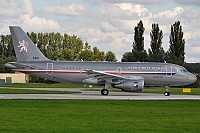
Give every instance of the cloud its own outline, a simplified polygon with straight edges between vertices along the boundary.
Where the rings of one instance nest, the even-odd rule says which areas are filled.
[[[103,32],[112,32],[117,31],[117,27],[115,27],[109,23],[107,22],[102,22],[102,24],[100,28]]]
[[[0,4],[1,2],[0,7],[0,16],[5,16],[3,17],[7,16],[6,17],[10,16],[14,16],[18,14],[17,13],[15,9],[17,8],[15,8],[16,4],[14,1],[10,0],[5,0],[7,1],[3,0],[0,0]]]
[[[200,35],[198,36],[190,36],[190,38],[186,40],[186,45],[187,43],[188,47],[199,47],[200,45]]]
[[[200,58],[198,57],[200,57],[199,53],[200,49],[199,45],[198,47],[186,47],[185,52],[186,50],[187,55],[186,53],[186,58],[187,62],[192,62],[190,61],[195,62],[200,62]]]
[[[30,15],[28,16],[33,16],[33,12],[32,5],[30,0],[23,0],[23,4],[21,8],[23,8],[25,14]]]
[[[44,7],[42,10],[44,13],[56,14],[61,15],[76,15],[74,16],[79,15],[77,16],[82,15],[86,12],[86,11],[85,7],[83,5],[79,4],[72,4],[70,5],[53,5]]]
[[[106,22],[117,30],[128,34],[133,34],[133,29],[137,24],[139,21],[140,20],[148,20],[152,15],[144,6],[139,4],[125,3],[120,3],[116,4],[106,4],[101,6],[100,9],[100,18]]]
[[[118,18],[128,20],[138,19],[140,17],[147,17],[151,15],[151,14],[144,6],[139,4],[125,3],[120,3],[118,4],[106,4],[101,6],[100,9],[100,15],[107,17],[114,18]]]
[[[118,60],[121,60],[122,52],[125,51],[130,51],[130,47],[132,46],[131,40],[132,42],[132,35],[128,35],[122,32],[118,31],[108,32],[104,32],[99,29],[95,28],[85,28],[80,30],[80,34],[82,34],[83,38],[87,38],[88,39],[84,41],[90,42],[89,43],[92,47],[96,46],[97,47],[102,51],[106,52],[109,51],[113,51],[116,55]]]
[[[200,1],[198,0],[174,0],[175,3],[180,4],[187,5],[200,6]]]
[[[42,18],[34,14],[34,10],[33,10],[31,1],[29,0],[23,0],[22,3],[18,3],[18,6],[14,1],[10,1],[6,2],[2,1],[1,5],[6,5],[8,10],[4,15],[8,15],[2,19],[1,20],[2,24],[0,26],[0,33],[8,33],[9,31],[8,29],[9,25],[18,25],[22,27],[24,29],[30,31],[39,32],[58,31],[60,28],[59,23],[50,19]],[[8,19],[8,16],[12,16],[10,17]],[[12,4],[9,4],[10,3]],[[4,8],[3,9],[4,11]]]
[[[23,27],[26,28],[28,30],[34,29],[36,31],[41,31],[41,32],[45,30],[46,31],[55,31],[59,29],[60,27],[58,23],[53,21],[53,20],[43,18],[37,17],[39,16],[34,16],[33,10],[32,8],[32,4],[30,0],[23,0],[23,5],[22,3],[21,9],[23,9],[24,14],[23,14],[19,16],[20,22],[20,23],[25,26]]]
[[[120,8],[122,10],[129,14],[129,12],[132,13],[136,13],[139,17],[143,16],[141,17],[147,17],[151,16],[151,14],[143,5],[139,4],[125,3],[119,3],[121,4],[117,4]]]
[[[85,0],[85,2],[89,2],[93,4],[94,5],[102,4],[100,5],[109,3],[111,4],[122,3],[131,3],[135,4],[150,5],[160,5],[167,2],[169,0]]]
[[[11,19],[8,20],[4,19],[2,20],[0,20],[0,34],[9,34],[9,25],[15,25],[16,21],[17,20]]]
[[[175,7],[175,8],[165,11],[161,12],[154,16],[157,17],[158,17],[162,19],[172,18],[176,18],[175,17],[183,12],[183,8],[181,7]]]
[[[37,16],[32,17],[27,14],[20,16],[20,20],[22,25],[24,25],[24,27],[28,30],[33,30],[33,28],[35,32],[42,32],[46,31],[45,32],[57,31],[61,28],[60,27],[58,23],[53,21],[53,20],[48,19],[40,18]]]
[[[44,31],[48,32],[46,31],[54,31],[59,30],[60,27],[58,23],[50,19],[41,18],[37,16],[34,15],[32,7],[32,4],[30,0],[23,0],[23,6],[22,8],[24,12],[24,14],[19,16],[20,21],[23,26],[24,24],[24,27],[28,30],[34,29],[34,31],[40,31],[40,32]]]

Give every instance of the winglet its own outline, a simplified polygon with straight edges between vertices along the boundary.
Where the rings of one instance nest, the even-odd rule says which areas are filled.
[[[11,34],[14,47],[16,56],[17,57],[17,61],[35,61],[50,60],[48,59],[47,59],[37,47],[27,35],[21,28],[22,27],[14,26],[9,26]]]

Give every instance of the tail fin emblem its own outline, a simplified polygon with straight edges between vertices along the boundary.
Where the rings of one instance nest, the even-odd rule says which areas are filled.
[[[24,50],[26,53],[27,51],[28,45],[29,47],[28,41],[23,40],[20,42],[19,40],[19,44],[18,47],[20,48],[20,52],[22,52]]]

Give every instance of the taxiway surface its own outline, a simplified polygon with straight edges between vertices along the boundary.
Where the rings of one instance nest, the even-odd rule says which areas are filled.
[[[171,94],[170,96],[165,96],[162,94],[156,94],[142,93],[138,93],[120,92],[110,92],[108,96],[102,96],[100,93],[100,91],[91,91],[86,89],[82,89],[56,88],[27,88],[25,89],[44,90],[48,90],[67,91],[71,91],[80,92],[82,93],[68,94],[0,94],[0,99],[92,99],[111,100],[187,100],[200,100],[200,95],[175,95]]]

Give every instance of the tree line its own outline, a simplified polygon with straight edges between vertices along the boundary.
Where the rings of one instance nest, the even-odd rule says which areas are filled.
[[[132,51],[130,52],[126,52],[123,56],[121,61],[124,62],[133,62],[137,61],[144,62],[167,62],[182,65],[182,67],[185,63],[185,40],[183,36],[182,26],[180,25],[180,21],[175,22],[171,27],[171,32],[169,38],[169,49],[165,52],[162,46],[163,33],[158,24],[152,23],[152,28],[150,34],[151,41],[150,42],[150,47],[148,50],[148,55],[147,52],[144,48],[144,34],[145,28],[144,28],[142,20],[140,20],[140,21],[134,29],[134,37],[132,47]]]
[[[96,47],[91,48],[91,47],[88,42],[83,42],[79,36],[66,34],[62,35],[59,33],[38,33],[30,32],[32,33],[27,33],[27,34],[31,39],[33,41],[46,57],[52,60],[69,61],[81,61],[79,60],[88,61],[109,61],[113,62],[116,61],[116,57],[114,53],[110,51],[109,51],[106,53],[105,53],[101,51]]]

